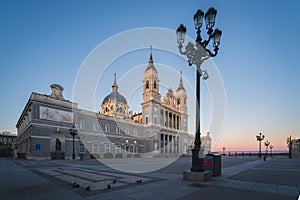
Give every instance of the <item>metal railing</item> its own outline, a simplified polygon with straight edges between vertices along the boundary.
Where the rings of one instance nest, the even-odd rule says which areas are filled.
[[[217,152],[211,152],[214,153],[221,154],[223,156],[231,156],[248,157],[258,157],[259,155],[259,151],[221,151]],[[262,156],[288,156],[288,150],[284,151],[278,151],[268,152],[268,154],[266,155],[266,152],[261,152],[261,154]]]

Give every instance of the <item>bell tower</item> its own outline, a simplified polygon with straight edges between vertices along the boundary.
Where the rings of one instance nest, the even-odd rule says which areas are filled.
[[[158,73],[154,65],[154,63],[152,53],[152,47],[150,47],[150,57],[148,63],[148,65],[144,73],[143,84],[143,97],[141,105],[142,105],[143,120],[143,124],[149,125],[150,124],[157,124],[159,121],[158,117],[158,113],[160,102],[161,96],[159,92],[159,82]]]
[[[152,46],[150,49],[150,57],[148,63],[148,65],[144,73],[143,86],[143,102],[142,104],[146,103],[150,101],[154,101],[158,102],[160,101],[159,86],[159,82],[158,73],[153,63],[154,63],[152,53]]]
[[[180,79],[178,88],[176,91],[176,108],[181,114],[181,130],[187,131],[188,125],[188,120],[187,103],[187,96],[186,91],[183,85],[182,76],[182,72],[180,72]]]

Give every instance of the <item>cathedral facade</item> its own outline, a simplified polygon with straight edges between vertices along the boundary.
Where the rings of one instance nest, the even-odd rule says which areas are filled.
[[[79,108],[77,104],[68,100],[63,97],[63,87],[57,84],[51,85],[52,93],[49,95],[36,93],[32,93],[16,125],[18,132],[17,144],[19,156],[29,158],[71,159],[73,151],[73,139],[76,158],[84,157],[88,158],[92,157],[101,158],[112,158],[152,156],[178,156],[189,151],[194,137],[188,133],[188,120],[187,95],[183,83],[181,74],[177,89],[175,92],[170,88],[163,98],[159,91],[159,74],[155,67],[152,55],[151,50],[147,68],[144,71],[142,100],[141,104],[142,112],[135,114],[128,110],[129,106],[125,97],[119,94],[117,80],[115,73],[111,93],[104,98],[99,112],[93,112],[85,110]],[[70,134],[71,128],[74,124],[78,132],[74,139]]]

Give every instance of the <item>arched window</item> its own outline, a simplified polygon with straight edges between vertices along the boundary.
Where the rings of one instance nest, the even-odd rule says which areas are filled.
[[[156,89],[156,80],[154,80],[154,89]]]
[[[119,134],[120,134],[120,129],[117,125],[116,127],[116,133]]]
[[[110,132],[110,126],[108,125],[105,126],[105,131],[106,133]]]
[[[57,137],[55,144],[56,142],[55,149],[56,147],[56,152],[60,152],[61,150],[61,142]]]
[[[177,99],[177,104],[180,105],[180,98]]]
[[[148,117],[145,118],[146,125],[148,125]]]
[[[79,152],[81,153],[85,153],[85,145],[82,143],[80,143],[79,148]]]
[[[125,112],[123,108],[121,107],[117,107],[116,113],[117,112],[123,114],[125,114]]]
[[[149,87],[149,80],[146,81],[146,86],[145,86],[147,90]]]

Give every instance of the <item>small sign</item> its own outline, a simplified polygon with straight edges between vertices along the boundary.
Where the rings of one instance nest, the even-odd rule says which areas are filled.
[[[40,146],[41,148],[40,144],[36,144],[35,147],[36,150],[39,151],[40,151]]]

